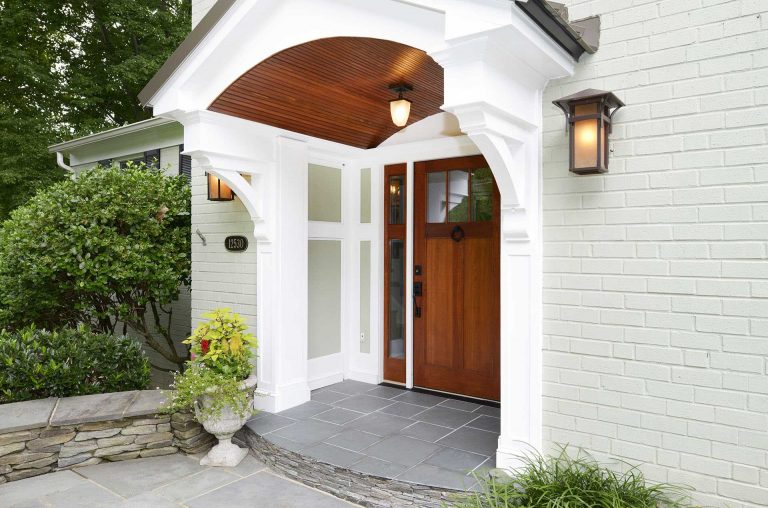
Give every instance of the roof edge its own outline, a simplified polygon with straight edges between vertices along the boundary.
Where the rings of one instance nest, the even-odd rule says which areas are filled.
[[[116,138],[145,130],[154,128],[166,125],[178,123],[175,120],[161,117],[154,117],[149,119],[117,127],[107,130],[51,145],[47,148],[49,153],[70,151],[76,148],[103,141]]]
[[[515,0],[515,4],[524,12],[557,43],[565,49],[577,62],[584,52],[592,54],[596,52],[599,46],[599,39],[600,19],[598,15],[571,22],[566,18],[568,12],[545,0]]]
[[[192,53],[238,0],[217,0],[211,8],[172,54],[168,58],[141,91],[138,95],[140,103],[146,107],[155,95],[170,78],[187,57]]]
[[[597,51],[599,39],[600,18],[596,16],[569,23],[567,17],[567,9],[544,0],[512,0],[522,10],[558,44],[562,47],[577,61],[584,52],[593,53]],[[141,91],[138,96],[140,103],[144,106],[151,106],[150,102],[181,65],[203,41],[238,0],[217,0],[208,12],[173,53],[169,57]]]

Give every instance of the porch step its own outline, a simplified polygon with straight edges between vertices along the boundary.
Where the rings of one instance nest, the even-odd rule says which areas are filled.
[[[289,478],[337,497],[365,507],[382,508],[416,507],[433,508],[441,508],[449,505],[462,491],[434,487],[401,481],[363,473],[315,459],[286,449],[264,438],[246,426],[235,436],[236,440],[250,449],[256,458]]]
[[[477,402],[406,390],[399,387],[370,384],[348,380],[313,391],[309,402],[279,413],[259,413],[247,423],[238,438],[250,447],[259,459],[298,481],[348,500],[370,507],[439,507],[462,493],[476,488],[478,475],[484,475],[494,468],[500,426],[499,409]]]

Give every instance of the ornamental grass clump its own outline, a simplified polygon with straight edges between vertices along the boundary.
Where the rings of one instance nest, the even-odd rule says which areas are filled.
[[[192,359],[188,361],[184,372],[175,374],[172,386],[174,392],[165,410],[169,412],[190,410],[196,407],[202,417],[218,417],[226,406],[231,408],[234,413],[240,416],[248,416],[251,412],[251,394],[243,388],[243,381],[250,375],[252,368],[251,362],[257,347],[257,339],[247,331],[247,326],[241,316],[224,307],[203,315],[208,321],[201,323],[184,343],[189,345]],[[199,399],[205,395],[208,402],[204,405],[199,403]]]
[[[600,465],[590,456],[583,452],[572,458],[564,447],[558,456],[548,457],[534,454],[521,457],[523,465],[513,471],[511,475],[491,475],[479,479],[481,487],[479,492],[466,495],[452,505],[456,508],[510,508],[514,507],[537,508],[675,508],[692,507],[687,490],[678,486],[648,483],[639,469],[631,467],[625,472],[617,472]]]

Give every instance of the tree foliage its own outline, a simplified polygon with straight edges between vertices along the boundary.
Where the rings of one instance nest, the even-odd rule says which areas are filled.
[[[181,285],[189,283],[191,265],[190,254],[190,189],[182,177],[170,177],[154,169],[129,164],[125,169],[99,167],[81,174],[77,180],[66,180],[41,191],[26,204],[15,210],[0,230],[0,324],[16,329],[31,324],[51,329],[87,323],[98,331],[109,333],[132,331],[143,337],[147,344],[169,361],[181,367],[185,359],[177,354],[171,334],[172,309],[169,304],[178,297]]]
[[[58,168],[53,155],[47,153],[47,146],[58,141],[149,118],[152,112],[140,106],[136,95],[189,32],[191,13],[190,0],[76,0],[65,1],[44,0],[0,0],[0,219],[7,217],[9,211],[27,200],[37,190],[63,178],[63,171]]]

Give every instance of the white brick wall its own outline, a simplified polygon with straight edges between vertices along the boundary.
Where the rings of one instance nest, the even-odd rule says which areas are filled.
[[[194,28],[207,13],[216,2],[216,0],[192,0],[192,28]]]
[[[256,335],[256,242],[253,237],[253,224],[247,211],[238,198],[229,202],[208,201],[207,196],[207,179],[203,171],[193,159],[192,168],[192,254],[193,270],[191,290],[191,306],[192,328],[200,324],[202,314],[219,307],[226,307],[242,315],[251,328],[250,332]],[[224,248],[224,238],[231,235],[242,235],[248,237],[249,247],[245,252],[229,252]],[[205,247],[196,232],[198,229],[206,239]]]
[[[572,20],[599,13],[602,20],[601,48],[595,56],[584,55],[573,78],[552,83],[545,95],[544,121],[545,353],[545,439],[585,447],[602,459],[613,457],[641,463],[649,478],[694,486],[701,504],[749,508],[768,505],[768,168],[768,4],[763,0],[567,0]],[[550,101],[586,88],[612,90],[628,104],[616,117],[609,174],[600,176],[569,175],[564,118]]]

